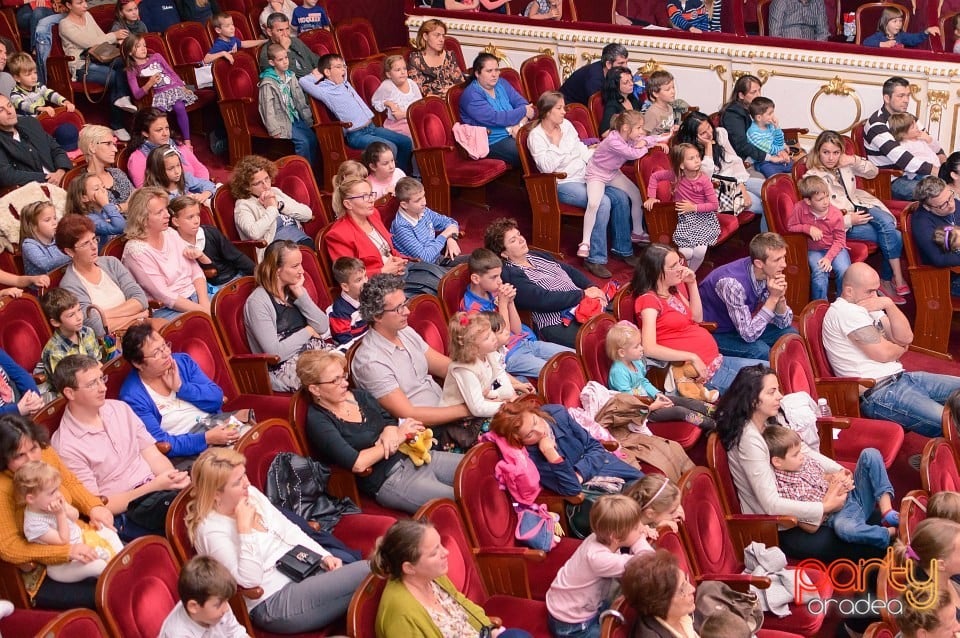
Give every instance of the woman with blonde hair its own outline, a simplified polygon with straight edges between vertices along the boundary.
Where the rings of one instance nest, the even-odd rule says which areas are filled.
[[[321,629],[344,615],[354,592],[369,572],[368,562],[362,561],[346,564],[317,543],[273,506],[261,492],[251,485],[247,477],[244,456],[230,448],[210,448],[199,456],[191,471],[194,499],[187,507],[186,523],[190,539],[198,553],[208,555],[223,564],[241,587],[262,587],[263,595],[256,599],[244,599],[253,622],[258,628],[275,633],[303,633]],[[322,568],[297,583],[278,569],[277,562],[294,549],[317,554]]]
[[[236,228],[243,240],[261,240],[269,244],[276,240],[288,240],[314,249],[314,241],[303,232],[302,223],[314,219],[310,207],[293,199],[271,184],[278,171],[275,163],[261,156],[250,155],[241,159],[234,168],[229,186],[236,201],[234,212]],[[263,250],[258,248],[258,256],[263,257]]]
[[[326,348],[322,337],[329,329],[328,318],[307,293],[304,284],[305,278],[300,247],[291,240],[277,240],[265,248],[262,260],[255,270],[256,288],[245,303],[243,316],[249,346],[252,352],[278,355],[280,361],[270,368],[271,385],[276,392],[293,392],[299,387],[296,371],[297,359],[303,351]]]
[[[185,312],[196,310],[210,314],[210,303],[205,276],[197,261],[203,252],[189,246],[169,224],[168,195],[162,188],[145,187],[136,191],[130,199],[125,235],[128,240],[123,251],[122,262],[147,294],[152,298],[160,301],[164,307],[153,311],[154,318],[171,319]]]
[[[447,30],[445,23],[437,19],[429,19],[422,23],[414,40],[415,48],[408,56],[408,77],[418,84],[423,96],[437,96],[443,98],[451,87],[463,83],[465,76],[454,54],[444,47]]]
[[[361,388],[350,389],[346,358],[336,352],[309,351],[301,354],[296,367],[302,388],[308,392],[312,401],[307,414],[306,434],[314,456],[324,462],[344,468],[355,473],[359,490],[377,500],[380,505],[412,514],[425,503],[435,498],[453,498],[453,478],[462,455],[432,450],[430,463],[417,467],[407,455],[398,452],[400,444],[424,431],[423,423],[410,417],[399,421],[380,405],[371,393]]]
[[[78,139],[78,146],[87,162],[86,171],[88,175],[99,177],[108,194],[108,202],[117,206],[122,212],[126,212],[128,201],[133,192],[134,187],[126,173],[116,166],[117,146],[113,133],[108,127],[100,125],[88,124],[81,128]]]
[[[893,546],[896,567],[906,567],[911,569],[911,575],[914,582],[925,582],[929,579],[935,583],[938,590],[949,595],[953,606],[960,612],[960,587],[952,578],[960,574],[960,523],[942,518],[928,518],[918,524],[914,530],[909,545],[898,540]]]
[[[394,248],[391,234],[384,225],[379,213],[374,205],[374,194],[368,181],[355,176],[334,179],[333,208],[338,218],[331,227],[326,236],[326,248],[332,262],[341,257],[354,257],[363,261],[368,277],[381,273],[403,275],[406,269],[406,261]]]

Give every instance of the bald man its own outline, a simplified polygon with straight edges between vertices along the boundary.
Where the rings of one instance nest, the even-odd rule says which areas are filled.
[[[855,263],[849,268],[844,276],[842,293],[825,314],[822,329],[823,343],[833,370],[838,376],[871,379],[876,382],[871,388],[861,388],[861,411],[866,417],[897,422],[906,429],[930,437],[940,436],[943,405],[952,392],[960,388],[960,378],[947,375],[905,371],[899,360],[913,340],[913,333],[908,320],[889,297],[879,296],[880,278],[877,272],[865,263]]]

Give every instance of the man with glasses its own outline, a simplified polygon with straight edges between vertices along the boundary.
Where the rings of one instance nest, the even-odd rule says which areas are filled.
[[[915,194],[920,204],[911,218],[911,232],[919,252],[921,264],[942,268],[950,268],[960,266],[960,253],[948,250],[942,245],[934,240],[934,230],[954,226],[960,233],[960,217],[956,195],[943,179],[933,176],[927,176],[918,183]],[[960,297],[960,276],[951,272],[951,295]]]
[[[60,426],[50,439],[64,463],[90,492],[106,498],[105,506],[115,515],[118,532],[125,541],[147,534],[163,535],[166,510],[178,491],[190,484],[189,474],[175,469],[167,457],[162,454],[141,421],[124,402],[106,399],[106,381],[99,364],[94,358],[84,355],[70,355],[59,363],[52,378],[53,386],[68,400]]]
[[[72,168],[73,164],[65,152],[58,144],[42,127],[36,118],[27,116],[19,117],[12,103],[8,97],[0,95],[0,188],[17,187],[33,182],[45,182],[60,186],[66,172]]]
[[[378,274],[371,277],[360,293],[360,313],[370,328],[361,341],[353,359],[351,370],[356,385],[370,392],[387,411],[396,418],[413,418],[430,427],[447,423],[470,416],[465,404],[441,407],[442,389],[432,377],[445,378],[450,362],[449,358],[433,349],[407,324],[409,310],[404,292],[404,280],[397,275]]]
[[[190,462],[210,445],[232,445],[241,436],[241,428],[228,425],[228,415],[221,419],[210,418],[221,413],[223,398],[223,390],[206,376],[194,360],[186,353],[172,353],[170,344],[147,322],[131,326],[124,334],[122,345],[123,356],[134,369],[126,378],[120,389],[119,399],[127,404],[142,421],[154,440],[171,444],[170,457]],[[245,422],[249,419],[248,410],[242,410],[237,420]]]

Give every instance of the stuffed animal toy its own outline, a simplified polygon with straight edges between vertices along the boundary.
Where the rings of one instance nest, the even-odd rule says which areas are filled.
[[[680,396],[687,398],[694,399],[710,403],[715,403],[719,397],[719,392],[716,390],[709,390],[701,383],[696,381],[698,374],[694,365],[688,361],[676,362],[671,364],[671,370],[676,390]]]
[[[431,429],[425,429],[412,439],[403,443],[399,447],[399,451],[409,456],[416,467],[420,466],[431,461],[430,449],[436,442]]]

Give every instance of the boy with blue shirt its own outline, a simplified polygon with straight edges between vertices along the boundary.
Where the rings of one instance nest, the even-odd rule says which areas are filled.
[[[367,280],[366,270],[363,262],[359,259],[352,257],[340,257],[332,264],[332,276],[341,289],[341,293],[333,302],[332,306],[327,310],[332,338],[341,346],[349,344],[364,334],[368,328],[359,311],[360,304],[359,299],[360,293]]]
[[[459,227],[456,220],[438,213],[427,207],[424,188],[421,182],[411,177],[403,177],[395,184],[395,194],[399,203],[399,209],[390,229],[393,239],[394,247],[405,256],[417,258],[421,261],[446,266],[453,265],[462,252],[457,241],[459,237]]]
[[[218,13],[213,16],[212,21],[217,38],[214,42],[210,50],[203,59],[203,64],[212,64],[216,59],[225,57],[232,64],[234,60],[232,54],[241,49],[253,48],[265,43],[266,39],[256,40],[240,40],[236,35],[236,29],[232,17],[224,13]]]
[[[505,369],[512,375],[534,379],[538,377],[542,368],[551,357],[561,352],[573,352],[570,348],[558,344],[538,340],[529,327],[522,324],[515,304],[516,288],[512,285],[501,281],[502,261],[494,252],[485,248],[478,248],[471,253],[468,262],[470,282],[458,310],[467,312],[486,311],[498,311],[510,329],[511,335],[506,347]]]
[[[746,135],[749,142],[767,154],[767,160],[755,162],[754,168],[768,178],[779,173],[790,173],[793,165],[789,150],[786,145],[784,134],[775,115],[775,105],[773,101],[764,97],[756,97],[748,106],[753,122],[747,130]]]
[[[293,11],[291,22],[292,27],[300,34],[319,28],[330,30],[331,23],[323,7],[318,5],[316,0],[304,0],[302,6],[297,6]]]

